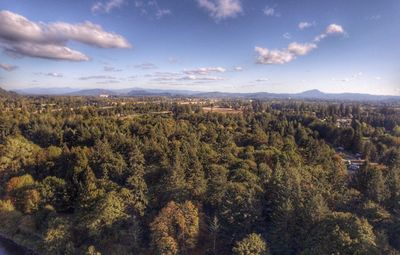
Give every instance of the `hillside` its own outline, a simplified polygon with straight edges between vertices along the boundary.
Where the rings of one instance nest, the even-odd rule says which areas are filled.
[[[52,88],[29,88],[25,89],[15,90],[15,92],[24,95],[56,95],[79,96],[97,96],[105,94],[115,96],[137,97],[150,96],[177,97],[219,98],[244,99],[297,99],[301,100],[305,99],[310,100],[333,100],[356,101],[371,101],[400,100],[400,96],[388,95],[377,95],[358,93],[326,93],[315,89],[306,91],[299,93],[270,93],[266,92],[244,93],[236,93],[213,91],[215,92],[204,92],[185,90],[174,90],[152,89],[139,88],[125,89],[90,89]]]
[[[3,88],[0,87],[0,97],[13,97],[17,96],[17,93],[8,91],[3,89]]]

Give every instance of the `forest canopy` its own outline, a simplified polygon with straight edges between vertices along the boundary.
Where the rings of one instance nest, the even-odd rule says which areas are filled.
[[[158,254],[162,255],[209,254],[260,255],[319,254],[400,254],[400,105],[395,103],[369,103],[294,101],[193,100],[178,98],[138,98],[28,97],[9,96],[0,98],[0,228],[0,234],[40,254]]]

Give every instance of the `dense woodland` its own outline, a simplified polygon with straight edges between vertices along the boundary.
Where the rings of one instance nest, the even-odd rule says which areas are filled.
[[[158,98],[146,99],[58,97],[24,97],[6,95],[0,98],[0,234],[41,254],[153,254],[168,255],[211,254],[259,255],[322,254],[400,254],[400,105],[395,102],[378,103],[267,101],[205,100],[205,104],[215,107],[228,107],[242,110],[239,114],[204,112],[201,104],[179,104],[183,99]],[[345,163],[335,150],[339,146],[349,153],[358,153],[366,162],[357,172],[349,174]],[[351,119],[347,126],[337,126],[338,119]]]

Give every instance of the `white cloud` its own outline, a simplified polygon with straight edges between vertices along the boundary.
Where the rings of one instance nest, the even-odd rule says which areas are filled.
[[[310,27],[315,26],[315,22],[309,23],[311,22],[300,22],[298,25],[299,29],[302,30],[303,30]]]
[[[296,42],[289,44],[288,49],[288,51],[296,56],[300,56],[305,55],[315,48],[317,48],[317,45],[313,43],[308,43],[300,44]]]
[[[119,8],[124,4],[124,0],[109,0],[109,1],[102,3],[104,2],[98,2],[94,3],[91,9],[92,12],[95,13],[103,12],[108,13],[112,11],[114,9]]]
[[[207,75],[211,73],[223,73],[227,70],[225,68],[221,67],[204,67],[202,68],[194,69],[190,70],[186,70],[182,71],[186,74],[193,75]]]
[[[63,77],[63,74],[59,73],[52,72],[45,74],[48,76],[59,78]]]
[[[343,34],[344,32],[344,30],[342,26],[335,24],[330,24],[326,29],[326,34]]]
[[[260,79],[256,79],[255,82],[265,82],[270,80],[267,78],[258,78]]]
[[[237,66],[232,69],[235,71],[243,71],[243,67],[239,66]]]
[[[243,12],[241,2],[238,0],[196,0],[199,6],[204,9],[208,11],[210,16],[217,20],[234,17]]]
[[[164,17],[164,16],[168,16],[172,14],[171,10],[167,9],[159,9],[157,10],[155,15],[157,19],[160,19]]]
[[[0,63],[0,69],[2,69],[6,71],[12,71],[18,68],[17,66],[12,65],[8,64],[4,64]]]
[[[36,73],[34,74],[41,75],[52,77],[59,78],[63,77],[63,74],[55,72],[51,72],[47,73]]]
[[[257,59],[257,63],[262,64],[284,64],[292,61],[299,56],[305,55],[318,46],[312,43],[308,43],[302,44],[294,42],[288,45],[287,49],[277,50],[278,49],[270,50],[266,48],[256,47],[255,46],[255,50],[258,55]]]
[[[258,55],[257,58],[257,63],[262,64],[282,64],[287,63],[293,60],[294,58],[293,54],[292,54],[286,50],[281,50],[273,49],[275,50],[270,50],[266,48],[259,47],[255,47],[255,50]]]
[[[67,47],[51,44],[44,44],[42,45],[33,43],[25,42],[19,42],[21,43],[6,44],[2,46],[6,52],[11,53],[18,55],[22,55],[31,57],[48,59],[57,60],[80,61],[88,61],[89,57],[82,53],[78,51],[73,50]]]
[[[327,34],[323,33],[319,35],[314,38],[314,42],[319,42],[323,39],[327,37]]]
[[[57,34],[61,36],[63,41],[70,40],[74,40],[82,43],[101,48],[130,48],[131,46],[126,39],[121,36],[114,33],[110,33],[103,30],[101,26],[94,24],[90,22],[86,22],[79,24],[71,24],[59,22],[58,23],[49,24],[48,28],[51,34],[57,35]]]
[[[188,75],[180,78],[177,80],[188,80],[205,81],[218,81],[223,80],[225,79],[221,77],[209,76],[200,76],[192,75]]]
[[[326,28],[325,33],[323,33],[315,37],[314,40],[315,42],[319,42],[323,39],[327,37],[329,35],[341,34],[345,34],[345,32],[342,26],[340,25],[335,24],[331,24]]]
[[[172,15],[172,11],[169,9],[161,8],[156,0],[149,0],[147,1],[137,0],[133,2],[134,6],[139,10],[141,15],[145,15],[151,18],[160,19],[164,18],[164,17]]]
[[[273,16],[275,13],[275,9],[270,7],[266,6],[263,11],[266,16]]]
[[[265,6],[265,8],[263,10],[264,15],[271,17],[279,17],[281,16],[280,13],[277,12],[275,8],[267,6]]]
[[[101,75],[95,75],[93,76],[88,76],[80,77],[77,79],[82,80],[86,80],[99,79],[114,80],[117,78],[113,76]]]
[[[302,56],[307,54],[313,50],[317,48],[318,44],[321,40],[329,35],[336,34],[345,34],[344,29],[340,25],[332,24],[326,28],[326,32],[316,36],[313,43],[302,43],[302,44],[295,42],[289,44],[287,48],[283,49],[270,49],[256,46],[255,51],[257,55],[257,58],[256,62],[260,64],[284,64],[292,61],[298,57],[298,56]]]
[[[130,48],[131,46],[125,38],[117,34],[104,31],[101,26],[88,22],[77,24],[71,24],[63,22],[50,23],[36,22],[31,21],[21,15],[8,11],[0,11],[0,47],[7,52],[33,57],[59,60],[82,61],[86,61],[90,58],[78,51],[69,48],[65,45],[71,41],[75,41],[99,48]]]

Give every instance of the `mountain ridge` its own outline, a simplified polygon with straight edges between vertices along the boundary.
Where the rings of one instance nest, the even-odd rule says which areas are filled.
[[[304,99],[327,100],[379,101],[386,100],[400,100],[400,96],[390,95],[376,95],[364,93],[351,93],[347,92],[339,93],[326,93],[316,89],[309,90],[298,93],[281,93],[259,92],[240,93],[238,92],[223,92],[217,91],[205,92],[186,90],[151,89],[136,87],[124,89],[102,89],[98,88],[90,89],[75,89],[68,87],[61,88],[30,88],[14,90],[14,92],[23,95],[48,95],[71,96],[99,96],[105,94],[112,96],[124,96],[131,97],[156,96],[177,97],[184,96],[204,98],[227,98],[250,99]]]

